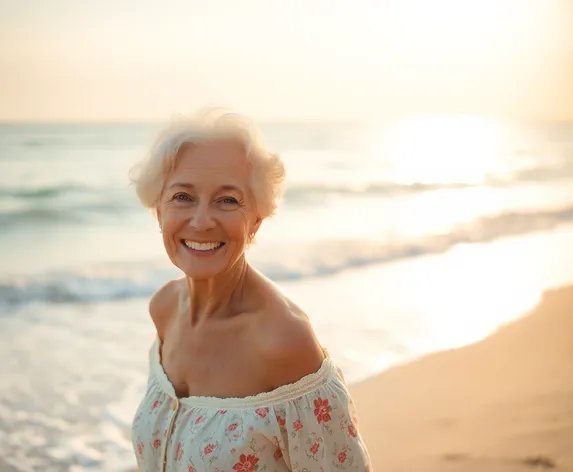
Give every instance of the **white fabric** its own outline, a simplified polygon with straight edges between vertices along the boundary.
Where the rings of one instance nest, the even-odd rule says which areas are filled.
[[[157,338],[150,352],[150,374],[146,393],[137,411],[132,427],[132,438],[140,472],[201,472],[205,471],[228,472],[280,472],[284,471],[311,472],[347,470],[365,472],[370,470],[367,452],[357,430],[352,402],[342,377],[328,355],[318,371],[292,384],[280,387],[270,392],[243,398],[188,397],[179,399],[160,362],[160,342]]]

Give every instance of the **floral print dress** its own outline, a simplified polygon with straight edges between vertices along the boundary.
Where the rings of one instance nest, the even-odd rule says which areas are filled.
[[[132,427],[132,438],[140,472],[283,472],[370,471],[367,451],[358,433],[353,405],[342,376],[328,356],[318,371],[292,384],[280,387],[270,392],[243,398],[186,397],[178,398],[162,367],[160,359],[160,342],[157,338],[150,352],[150,373],[146,393],[136,413]]]

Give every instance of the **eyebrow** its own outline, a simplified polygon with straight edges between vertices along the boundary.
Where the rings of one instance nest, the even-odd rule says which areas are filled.
[[[196,188],[195,185],[188,183],[175,182],[169,186],[170,189],[177,188],[185,188],[190,190],[194,190]],[[242,193],[241,189],[236,186],[228,184],[219,187],[217,191],[234,191],[238,192],[242,194]]]

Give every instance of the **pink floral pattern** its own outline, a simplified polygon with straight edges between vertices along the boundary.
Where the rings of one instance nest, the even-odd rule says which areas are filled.
[[[151,371],[146,394],[137,411],[132,426],[132,435],[136,459],[141,472],[155,472],[161,470],[166,459],[166,472],[243,472],[332,471],[343,470],[365,472],[371,471],[368,455],[359,433],[353,405],[344,380],[330,360],[317,372],[292,385],[248,399],[220,399],[200,397],[195,402],[193,397],[177,401],[153,349],[151,355]]]
[[[237,463],[233,466],[233,470],[240,472],[252,472],[258,470],[258,465],[259,459],[254,455],[249,455],[241,454]]]
[[[314,400],[314,414],[319,424],[320,423],[327,422],[331,420],[330,412],[332,411],[332,407],[329,405],[329,401],[325,399],[319,397]]]

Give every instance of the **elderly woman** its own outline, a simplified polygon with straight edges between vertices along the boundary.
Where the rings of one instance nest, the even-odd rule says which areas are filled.
[[[139,468],[142,472],[257,471],[369,471],[368,454],[358,432],[352,402],[341,374],[317,340],[306,315],[269,280],[249,265],[244,254],[265,219],[274,213],[284,177],[283,163],[277,156],[266,151],[248,121],[236,115],[224,114],[176,121],[161,134],[135,180],[139,200],[156,215],[168,257],[185,274],[181,279],[169,281],[154,294],[148,307],[158,335],[149,353],[150,371],[147,390],[133,422],[132,436]]]

